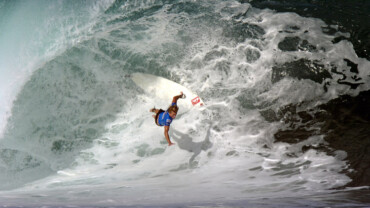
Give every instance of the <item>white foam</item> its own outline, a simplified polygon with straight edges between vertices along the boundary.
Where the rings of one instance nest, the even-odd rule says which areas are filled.
[[[187,54],[175,65],[165,70],[180,78],[181,84],[199,93],[207,104],[205,108],[183,113],[179,102],[181,116],[174,120],[170,130],[175,146],[168,147],[163,134],[163,128],[156,126],[149,110],[154,106],[164,108],[170,104],[166,101],[158,100],[147,94],[140,94],[134,98],[128,98],[127,102],[115,121],[106,125],[106,133],[96,140],[91,148],[81,151],[71,167],[58,171],[56,175],[29,184],[19,190],[50,193],[52,199],[62,196],[72,200],[82,200],[74,197],[77,192],[81,198],[101,200],[101,203],[124,204],[162,202],[163,198],[168,198],[168,192],[177,197],[171,198],[166,203],[191,201],[253,198],[297,196],[338,187],[350,181],[348,177],[340,173],[348,165],[342,160],[344,156],[341,152],[336,158],[314,150],[302,152],[302,147],[307,144],[316,145],[324,142],[322,136],[313,137],[299,144],[274,143],[274,134],[284,124],[267,122],[260,114],[258,108],[279,107],[287,104],[308,101],[314,106],[319,102],[324,102],[348,91],[348,87],[341,87],[333,84],[326,93],[321,85],[309,80],[301,80],[286,78],[275,84],[271,83],[271,71],[274,64],[294,60],[294,56],[307,59],[322,57],[329,61],[338,60],[346,56],[341,53],[347,48],[352,56],[351,46],[344,42],[334,45],[329,41],[333,38],[323,34],[320,29],[324,24],[321,20],[301,17],[292,13],[277,14],[269,10],[253,10],[243,21],[263,27],[266,32],[262,40],[247,40],[236,44],[222,37],[221,27],[206,25],[199,30],[199,21],[191,22],[196,18],[186,14],[180,14],[188,26],[176,25],[177,18],[161,10],[154,15],[154,21],[150,22],[150,18],[144,18],[137,22],[148,26],[144,40],[130,43],[118,42],[118,46],[125,46],[138,53],[149,54],[167,42],[175,44],[179,30],[190,27],[192,32],[203,31],[202,35],[194,34],[194,40],[184,47]],[[329,53],[310,54],[306,52],[295,52],[280,54],[276,45],[288,35],[278,32],[288,26],[297,24],[301,27],[298,33],[303,34],[306,29],[310,31],[306,37],[311,42],[330,49]],[[229,4],[216,2],[216,11],[221,12],[222,18],[230,21],[230,15],[242,13],[249,9],[249,5],[238,8],[239,3],[233,1]],[[253,61],[248,61],[243,51],[253,49],[260,53],[260,59]],[[357,58],[361,75],[367,75],[364,69],[370,62]],[[212,53],[222,54],[217,57],[207,60],[206,55]],[[218,67],[220,63],[226,63],[227,67]],[[103,36],[109,33],[99,33]],[[93,190],[86,194],[86,190]]]

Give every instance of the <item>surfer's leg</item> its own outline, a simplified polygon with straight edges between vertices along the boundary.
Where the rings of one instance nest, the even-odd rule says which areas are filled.
[[[166,112],[164,110],[160,109],[155,109],[155,113],[157,114],[153,115],[153,119],[154,118],[156,124],[159,126],[160,126],[158,123],[158,118],[160,113],[161,115],[162,112]]]
[[[150,108],[150,112],[152,112],[156,114],[159,112],[159,109],[156,109],[155,107],[151,109]]]
[[[160,109],[156,109],[155,107],[151,109],[150,108],[150,112],[156,113],[153,115],[152,116],[155,120],[158,113],[159,113]]]

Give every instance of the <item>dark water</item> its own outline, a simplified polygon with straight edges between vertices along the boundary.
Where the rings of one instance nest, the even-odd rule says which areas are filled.
[[[353,45],[357,55],[363,58],[370,59],[370,5],[370,1],[366,0],[347,1],[345,0],[329,0],[325,1],[311,0],[299,0],[295,1],[283,0],[255,0],[251,1],[245,1],[258,8],[269,8],[281,12],[294,12],[302,16],[318,18],[323,20],[329,25],[335,25],[339,27],[335,28],[325,28],[324,30],[329,34],[335,33],[337,31],[347,32],[351,35],[349,38],[343,37],[338,37],[332,41],[334,42],[338,42],[342,40],[349,40]]]
[[[317,134],[326,134],[325,140],[329,143],[329,148],[320,147],[331,153],[337,150],[345,150],[348,154],[348,160],[355,172],[348,173],[353,180],[348,186],[370,186],[370,133],[369,129],[370,125],[370,91],[360,93],[357,97],[343,96],[317,108],[324,111],[323,112],[313,115],[306,111],[297,111],[295,106],[288,106],[282,109],[281,119],[288,113],[290,118],[285,121],[292,126],[298,126],[293,129],[286,131],[280,131],[275,136],[278,141],[298,142],[306,139],[310,136]],[[281,12],[294,12],[302,16],[318,18],[324,21],[329,25],[337,25],[337,28],[322,28],[326,33],[333,34],[338,31],[350,33],[350,37],[339,36],[332,41],[337,42],[344,40],[349,40],[353,45],[358,56],[370,60],[370,1],[316,1],[312,0],[288,1],[271,1],[255,0],[250,2],[253,6],[261,9],[266,8],[272,9]],[[296,62],[288,63],[280,67],[276,67],[272,77],[272,81],[277,81],[281,78],[280,74],[282,73],[301,79],[310,79],[320,83],[327,78],[331,78],[330,74],[325,70],[319,70],[324,67],[316,64],[314,70],[311,70],[310,63],[302,59]],[[293,51],[304,48],[305,44],[298,37],[286,39],[285,43],[282,41],[278,47],[284,51]],[[356,80],[357,65],[349,60],[345,60],[353,73],[352,82],[346,82],[338,79],[338,83],[348,85],[355,88],[362,84],[361,79]],[[317,123],[322,123],[318,132],[304,130],[311,125],[317,125]],[[303,120],[304,125],[297,125],[294,120]],[[313,51],[318,49],[308,45],[305,49]],[[332,72],[341,74],[334,68],[330,68]],[[347,75],[342,74],[345,80]],[[296,68],[300,68],[299,72]],[[306,146],[306,150],[310,148]]]

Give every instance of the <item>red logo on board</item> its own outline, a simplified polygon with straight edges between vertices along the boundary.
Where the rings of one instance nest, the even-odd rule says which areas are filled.
[[[200,102],[200,98],[198,97],[196,97],[191,100],[191,101],[193,105],[195,105]]]

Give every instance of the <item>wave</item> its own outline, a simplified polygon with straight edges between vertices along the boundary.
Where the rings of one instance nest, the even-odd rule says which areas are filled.
[[[106,198],[114,204],[141,204],[141,198],[133,197],[140,194],[150,202],[160,203],[167,191],[182,197],[165,202],[205,201],[209,202],[216,199],[237,200],[248,198],[294,196],[305,196],[317,191],[328,192],[352,181],[342,171],[349,168],[342,151],[333,156],[317,149],[303,151],[302,147],[325,145],[324,135],[315,135],[297,144],[275,141],[274,133],[291,127],[275,119],[285,106],[296,105],[301,109],[312,109],[344,94],[355,96],[369,87],[369,61],[356,55],[351,43],[345,40],[333,42],[335,38],[348,35],[341,32],[330,34],[325,33],[326,24],[319,19],[302,17],[294,13],[281,13],[253,8],[249,4],[232,1],[199,2],[187,1],[97,1],[87,4],[83,0],[72,4],[66,1],[52,2],[37,1],[8,3],[0,9],[13,7],[1,24],[1,28],[11,28],[25,10],[29,12],[29,19],[39,31],[31,34],[29,40],[14,46],[13,56],[20,57],[19,67],[7,68],[15,62],[4,62],[2,74],[11,81],[4,83],[2,119],[4,128],[0,144],[0,187],[5,196],[23,195],[25,204],[33,201],[31,196],[38,195],[46,200],[57,200],[60,195],[78,204],[86,203],[86,199],[97,198],[100,204],[107,204]],[[134,72],[149,73],[176,81],[198,93],[207,105],[203,108],[181,113],[181,100],[179,115],[171,126],[171,137],[177,145],[167,148],[163,135],[163,130],[155,126],[148,111],[154,106],[167,106],[170,101],[158,100],[139,89],[127,76]],[[19,30],[11,29],[17,35],[33,31],[32,27]],[[41,14],[36,12],[46,7],[50,9]],[[20,66],[31,61],[26,70]],[[6,36],[0,36],[2,42],[10,39]],[[23,56],[37,50],[32,56]],[[21,48],[25,48],[24,53],[18,53]],[[21,77],[13,76],[13,72]]]
[[[2,46],[0,50],[0,55],[1,82],[0,89],[1,101],[0,116],[1,120],[0,127],[0,136],[4,133],[7,121],[11,114],[12,104],[16,97],[33,73],[35,71],[67,49],[75,45],[84,40],[89,38],[92,28],[96,26],[95,22],[98,14],[112,3],[109,1],[103,2],[97,1],[93,1],[89,4],[85,4],[81,1],[68,4],[64,2],[50,2],[41,0],[32,2],[14,1],[1,1],[1,17],[0,24],[1,30],[6,32],[0,33],[0,42]]]

